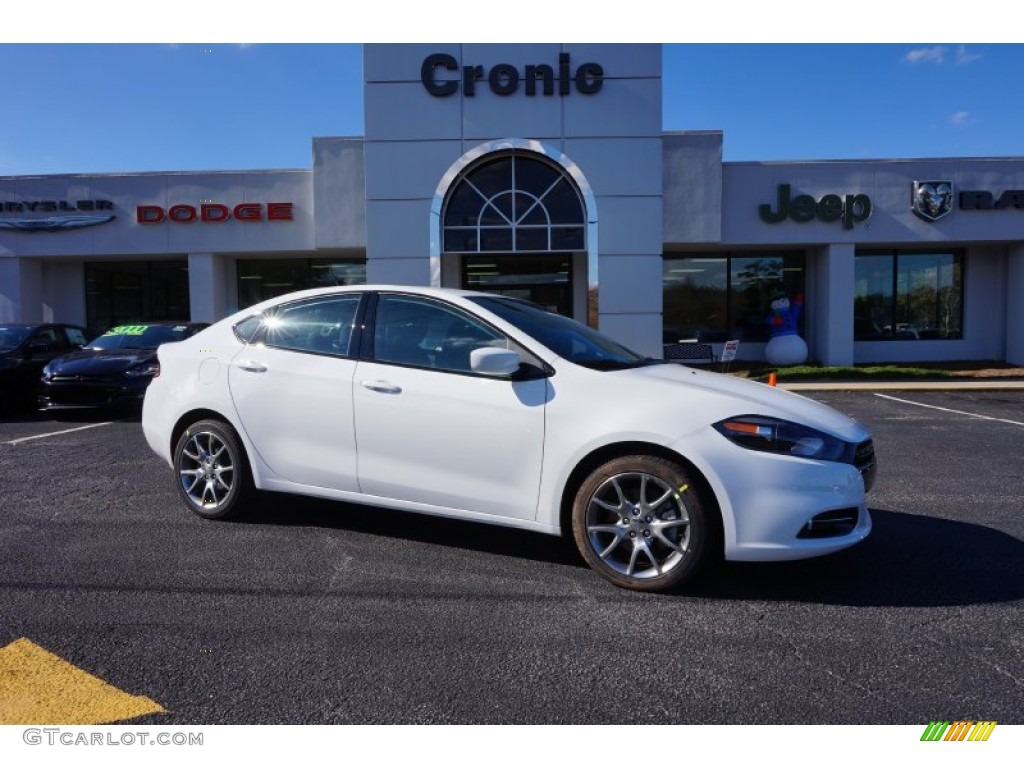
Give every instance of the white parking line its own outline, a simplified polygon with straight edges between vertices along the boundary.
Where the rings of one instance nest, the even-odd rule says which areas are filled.
[[[887,399],[903,403],[917,406],[981,419],[994,421],[1011,424],[1019,426],[1024,426],[1024,422],[989,416],[963,411],[917,402],[879,393],[875,393],[876,396]]]
[[[70,433],[93,428],[108,425],[115,422],[111,421],[98,423],[58,431],[26,437],[9,441],[5,444],[14,445],[29,441]]]

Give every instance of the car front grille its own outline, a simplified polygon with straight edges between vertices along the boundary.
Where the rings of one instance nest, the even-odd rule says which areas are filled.
[[[51,377],[48,381],[61,384],[75,384],[79,383],[90,384],[100,384],[113,383],[116,377],[108,376],[77,376],[73,375],[69,376],[56,375]]]

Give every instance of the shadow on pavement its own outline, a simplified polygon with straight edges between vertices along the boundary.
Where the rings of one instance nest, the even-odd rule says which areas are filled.
[[[559,537],[514,528],[399,511],[374,506],[353,504],[278,493],[266,493],[258,504],[236,522],[243,524],[260,524],[293,526],[310,526],[355,531],[361,533],[540,561],[587,567],[571,545]]]
[[[860,545],[834,555],[809,560],[775,563],[713,563],[696,580],[668,597],[815,603],[857,606],[941,606],[1007,602],[1024,598],[1024,543],[1005,533],[979,525],[885,510],[872,510],[874,528],[870,537]],[[268,494],[262,505],[244,518],[244,523],[325,527],[585,568],[573,545],[558,537],[508,528],[280,494]]]
[[[1016,601],[1024,597],[1024,542],[996,529],[973,524],[886,510],[871,510],[875,528],[867,540],[854,548],[826,557],[786,563],[728,563],[717,566],[686,591],[689,595],[714,599],[745,599],[802,602],[858,606],[901,607],[953,606]]]

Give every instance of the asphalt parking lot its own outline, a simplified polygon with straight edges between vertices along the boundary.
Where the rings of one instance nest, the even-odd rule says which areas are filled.
[[[1024,581],[1024,392],[830,392],[811,395],[863,421],[874,431],[881,473],[870,501],[876,529],[863,545],[831,557],[789,564],[721,564],[676,595],[638,595],[616,589],[595,575],[560,540],[535,534],[314,500],[274,496],[244,522],[207,522],[189,513],[176,496],[171,471],[148,451],[137,418],[86,412],[0,421],[0,648],[23,637],[125,691],[154,700],[163,710],[133,723],[435,723],[922,724],[942,718],[1024,723],[1024,634],[1020,620]]]

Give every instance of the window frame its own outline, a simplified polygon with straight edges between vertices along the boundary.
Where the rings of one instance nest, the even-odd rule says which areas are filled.
[[[739,304],[733,300],[737,289],[733,277],[735,261],[745,259],[780,259],[783,263],[783,271],[785,271],[785,259],[795,257],[801,259],[800,269],[801,273],[799,295],[806,296],[808,282],[807,278],[809,261],[806,249],[795,248],[782,250],[733,250],[720,252],[710,251],[670,251],[662,253],[662,290],[663,294],[662,325],[663,335],[666,330],[665,291],[666,262],[684,260],[701,259],[718,261],[724,263],[725,283],[723,289],[725,304],[725,329],[720,331],[716,330],[711,333],[723,335],[721,339],[715,338],[707,343],[719,344],[734,338],[738,338],[745,343],[756,344],[766,344],[770,339],[770,330],[765,323],[764,338],[747,338],[735,335],[742,314],[739,310]],[[808,313],[805,306],[798,320],[798,328],[800,336],[806,338]],[[784,277],[780,276],[779,281],[784,284]],[[764,311],[766,316],[770,309],[766,307]]]
[[[537,153],[519,150],[512,150],[487,157],[465,169],[451,185],[446,195],[441,215],[442,252],[464,254],[536,254],[587,251],[587,218],[585,201],[574,180],[565,170]],[[518,182],[520,163],[539,164],[553,172],[553,181],[539,194]],[[480,199],[473,224],[458,224],[449,221],[450,206],[467,188]],[[486,174],[493,166],[505,161],[510,161],[509,186],[492,193],[481,188],[486,185],[473,180],[481,173]],[[558,201],[556,197],[545,203],[549,195],[565,194],[563,184],[575,202],[571,216],[562,215],[552,207]],[[508,234],[508,247],[484,247],[483,241],[488,235],[499,236]],[[540,244],[534,237],[539,233],[544,233],[545,247],[522,247],[517,239],[520,232],[528,239]],[[513,202],[511,219],[496,200],[511,195]],[[515,204],[521,196],[533,201],[521,215]],[[503,220],[496,223],[484,223],[488,210],[493,218]],[[571,243],[557,242],[556,238],[568,235],[574,239]],[[464,241],[457,247],[449,247],[457,236]],[[534,223],[539,216],[545,223]]]
[[[342,293],[307,297],[279,305],[258,314],[251,315],[234,324],[232,330],[237,339],[248,346],[260,346],[281,351],[341,359],[357,359],[361,343],[361,327],[367,302],[367,293],[362,290]],[[346,352],[335,352],[294,347],[267,342],[267,320],[283,312],[326,301],[348,300],[356,298],[356,308],[353,316],[352,327]],[[259,324],[248,341],[245,341],[239,327],[255,318],[259,318]]]
[[[862,257],[890,257],[892,277],[888,313],[891,320],[888,334],[883,333],[874,338],[858,338],[855,320],[854,324],[854,335],[853,339],[855,343],[867,343],[961,341],[965,340],[965,306],[967,274],[966,248],[867,248],[856,250],[854,259]],[[924,338],[898,337],[900,294],[898,289],[900,278],[899,260],[900,256],[952,256],[954,267],[959,266],[958,336]],[[856,302],[858,298],[856,283],[856,262],[855,260],[854,314],[856,318]],[[935,287],[935,293],[938,294],[939,287]]]
[[[378,364],[451,375],[455,375],[494,380],[519,381],[546,378],[554,371],[537,355],[518,340],[477,313],[442,299],[420,294],[397,291],[379,291],[372,294],[366,303],[361,325],[361,340],[359,351],[359,359]],[[488,329],[506,342],[506,349],[517,351],[521,356],[520,370],[507,377],[478,373],[473,371],[433,366],[427,366],[382,360],[377,357],[375,346],[378,307],[382,299],[394,296],[416,300],[469,318],[474,322]]]

